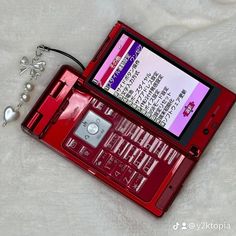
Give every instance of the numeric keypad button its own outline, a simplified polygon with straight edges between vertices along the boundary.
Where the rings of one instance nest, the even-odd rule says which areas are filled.
[[[124,185],[127,186],[129,185],[127,184],[129,184],[136,173],[137,172],[133,169],[129,167],[128,166],[125,172],[121,178],[120,182]]]
[[[103,168],[108,158],[110,158],[111,154],[107,153],[102,150],[95,159],[93,165],[94,163],[94,166],[98,168],[103,170]]]
[[[122,175],[125,171],[127,167],[125,164],[125,163],[119,161],[118,163],[113,170],[111,174],[112,177],[117,180],[121,180],[120,179]]]
[[[116,127],[116,130],[122,134],[124,134],[129,129],[132,124],[131,121],[127,120],[129,119],[123,118],[122,118]]]
[[[118,160],[112,155],[110,155],[103,167],[103,168],[107,174],[111,174],[111,173],[118,163]]]
[[[136,125],[132,123],[130,126],[130,128],[123,134],[127,137],[125,138],[132,139],[132,137],[133,137],[137,134],[140,129],[140,128],[136,126]]]
[[[139,138],[138,137],[137,143],[141,146],[145,145],[144,144],[148,139],[150,135],[150,133],[149,133],[145,131],[146,132],[143,132]]]
[[[159,161],[153,158],[154,157],[149,157],[149,158],[145,164],[142,169],[142,171],[145,175],[149,176],[155,168]]]
[[[161,159],[166,151],[167,151],[168,145],[162,141],[160,141],[156,148],[153,152],[156,154],[159,159]]]
[[[108,149],[112,151],[113,151],[116,145],[122,138],[120,137],[121,136],[115,133],[112,133],[109,137],[104,146]]]
[[[155,139],[156,138],[152,136],[154,135],[149,135],[151,136],[148,136],[147,140],[145,142],[142,146],[147,150],[149,150],[149,149],[153,143]]]
[[[122,138],[121,138],[119,142],[116,145],[113,151],[114,153],[122,158],[124,154],[125,153],[130,149],[128,148],[132,145],[129,142]]]
[[[132,167],[133,165],[136,169],[140,170],[143,165],[148,158],[149,156],[143,152],[142,151],[134,158],[133,157],[132,163]]]
[[[137,157],[137,155],[142,151],[136,147],[137,146],[131,145],[129,149],[130,150],[127,150],[125,154],[123,156],[123,160],[127,161],[128,162],[133,162],[131,161]]]
[[[176,149],[171,148],[170,149],[167,153],[164,158],[164,161],[167,161],[167,164],[170,165],[180,156],[180,153],[175,150]]]
[[[143,186],[147,179],[148,178],[146,178],[140,174],[137,173],[133,178],[131,182],[128,186],[131,190],[135,192],[139,192]]]

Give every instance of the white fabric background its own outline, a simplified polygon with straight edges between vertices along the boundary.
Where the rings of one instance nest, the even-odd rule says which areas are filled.
[[[30,236],[113,235],[236,235],[236,184],[235,169],[236,137],[235,108],[233,108],[190,177],[169,211],[160,219],[155,217],[99,182],[69,162],[23,133],[20,128],[20,121],[10,125],[6,128],[0,128],[0,236]],[[41,43],[66,50],[87,64],[115,22],[120,19],[224,85],[236,92],[236,0],[230,0],[202,0],[114,1],[103,0],[97,1],[60,0],[26,1],[0,0],[0,111],[8,104],[15,104],[24,81],[18,78],[18,62],[23,55],[32,56],[35,46]],[[46,72],[37,82],[37,88],[29,105],[25,108],[21,120],[61,65],[67,63],[77,66],[65,57],[50,53],[47,57],[48,66]],[[193,222],[198,224],[202,222],[215,223],[231,223],[231,230],[181,230],[173,231],[172,226],[176,221],[189,223]]]

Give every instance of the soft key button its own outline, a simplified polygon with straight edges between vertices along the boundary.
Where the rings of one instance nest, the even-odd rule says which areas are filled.
[[[101,111],[106,109],[106,108],[105,104],[97,100],[96,100],[93,105],[94,108]]]
[[[88,160],[89,159],[92,157],[92,153],[87,147],[83,146],[79,151],[79,155],[83,158]]]
[[[75,149],[77,145],[77,143],[73,138],[69,138],[67,142],[66,141],[66,146],[72,149]]]
[[[115,117],[116,114],[113,109],[112,109],[108,107],[107,107],[104,113],[106,115],[112,118]]]

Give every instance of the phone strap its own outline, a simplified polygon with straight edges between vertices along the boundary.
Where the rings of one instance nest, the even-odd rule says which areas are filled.
[[[9,105],[4,109],[3,120],[2,126],[4,127],[10,122],[17,120],[20,116],[20,110],[22,106],[30,100],[31,94],[35,87],[36,80],[40,77],[45,70],[46,66],[46,62],[41,59],[45,52],[49,52],[51,51],[56,52],[65,56],[71,59],[77,63],[81,68],[83,70],[85,69],[84,65],[77,59],[71,55],[63,51],[56,49],[43,45],[40,45],[36,48],[34,57],[30,60],[28,57],[24,56],[21,59],[19,65],[19,72],[20,76],[24,74],[28,73],[26,82],[24,83],[23,90],[20,94],[18,102],[16,106]]]

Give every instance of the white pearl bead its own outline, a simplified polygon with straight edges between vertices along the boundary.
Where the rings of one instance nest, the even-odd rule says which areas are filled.
[[[34,85],[29,82],[26,82],[24,86],[26,91],[27,91],[31,92],[34,88]]]
[[[30,96],[28,94],[24,93],[22,93],[20,97],[21,101],[26,102],[28,102],[30,100]]]

